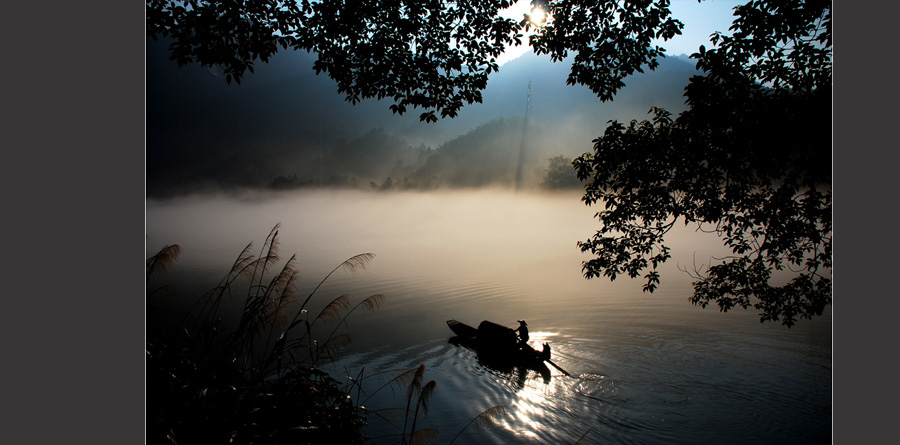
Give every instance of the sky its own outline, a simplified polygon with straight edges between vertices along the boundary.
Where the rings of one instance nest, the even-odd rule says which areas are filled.
[[[670,13],[684,24],[681,35],[665,42],[661,41],[655,43],[667,49],[668,55],[693,54],[701,44],[709,46],[709,36],[716,31],[727,33],[733,17],[733,7],[746,3],[746,0],[705,0],[701,2],[694,0],[671,0]],[[507,9],[503,16],[518,19],[530,11],[531,7],[530,1],[520,0],[512,7]],[[517,47],[512,47],[497,60],[501,65],[530,51],[530,47],[524,45]]]

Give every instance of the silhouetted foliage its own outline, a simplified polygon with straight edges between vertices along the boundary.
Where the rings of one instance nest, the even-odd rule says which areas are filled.
[[[170,57],[181,65],[192,63],[223,68],[226,80],[240,82],[246,71],[252,72],[256,60],[266,62],[280,49],[306,50],[317,54],[314,70],[326,73],[338,83],[338,92],[354,103],[367,98],[390,99],[392,112],[402,114],[410,108],[423,108],[420,119],[427,122],[456,115],[464,105],[480,102],[490,74],[499,68],[496,59],[509,46],[522,44],[523,31],[533,27],[525,16],[519,21],[501,17],[498,13],[516,2],[509,0],[392,0],[375,2],[354,0],[314,1],[253,0],[242,2],[147,0],[147,36],[171,38]],[[554,18],[539,28],[537,36],[531,43],[537,53],[549,53],[555,61],[563,59],[571,52],[575,57],[568,83],[586,85],[605,101],[623,86],[622,79],[645,66],[653,69],[664,50],[649,43],[654,38],[668,39],[680,33],[681,23],[670,17],[668,0],[620,1],[559,0],[538,2]]]
[[[581,183],[573,170],[571,158],[560,155],[549,158],[549,165],[547,173],[541,185],[546,189],[563,189],[580,187]]]
[[[299,181],[296,174],[293,174],[286,177],[284,176],[279,176],[274,179],[268,186],[268,188],[278,190],[288,190],[297,188],[309,184]]]
[[[267,276],[280,260],[276,226],[267,237],[258,256],[251,254],[251,244],[245,247],[219,285],[196,299],[194,305],[184,313],[173,309],[157,310],[147,321],[146,377],[147,399],[147,443],[361,443],[366,419],[365,410],[350,399],[349,390],[317,366],[331,360],[347,336],[335,334],[348,316],[359,306],[374,311],[384,300],[380,293],[366,298],[350,308],[349,296],[340,296],[324,308],[316,318],[311,320],[306,306],[318,290],[318,286],[302,300],[296,289],[295,257],[291,257],[273,277]],[[179,245],[167,246],[147,261],[147,280],[168,268],[180,252]],[[375,255],[367,253],[354,256],[340,264],[320,282],[319,286],[340,268],[351,270],[365,268]],[[338,319],[329,336],[316,335],[315,325]],[[233,298],[245,292],[242,307],[233,306],[241,300]],[[241,277],[250,281],[241,287]],[[161,298],[153,292],[147,298]]]
[[[736,7],[732,36],[713,35],[713,49],[702,47],[692,56],[706,76],[694,76],[685,90],[689,109],[675,119],[665,110],[654,108],[652,121],[610,124],[603,135],[594,141],[594,151],[573,161],[580,179],[588,181],[583,201],[589,205],[603,201],[603,210],[597,213],[602,228],[588,240],[579,243],[581,250],[596,256],[582,265],[585,277],[644,276],[644,290],[652,292],[659,283],[658,266],[671,257],[663,237],[679,220],[717,234],[734,254],[706,268],[695,269],[693,303],[705,307],[714,301],[724,312],[736,306],[760,310],[761,321],[779,321],[790,327],[799,319],[820,315],[831,302],[832,207],[830,158],[831,84],[831,3],[827,1],[763,0]],[[794,275],[787,283],[778,285],[773,273],[785,270]]]
[[[664,48],[650,44],[653,39],[667,40],[681,34],[682,23],[670,17],[669,0],[604,1],[586,0],[539,1],[553,19],[545,25],[538,27],[538,35],[530,42],[536,53],[550,55],[553,61],[561,61],[574,52],[573,66],[566,83],[570,85],[580,84],[587,86],[602,100],[612,100],[615,93],[626,85],[621,80],[635,72],[643,72],[643,66],[654,70],[658,65],[657,57],[664,57]],[[525,21],[526,29],[531,25]]]

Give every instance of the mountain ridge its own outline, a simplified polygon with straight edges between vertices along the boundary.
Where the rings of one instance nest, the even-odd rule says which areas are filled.
[[[185,183],[218,183],[253,186],[270,183],[274,176],[301,175],[303,165],[331,157],[330,165],[341,165],[335,154],[353,152],[379,168],[379,175],[398,161],[411,168],[410,159],[427,160],[424,151],[435,151],[497,119],[525,116],[529,82],[531,86],[530,126],[541,127],[540,143],[553,145],[551,152],[572,157],[591,149],[590,140],[601,134],[608,120],[645,119],[650,106],[661,106],[675,113],[684,108],[683,89],[695,68],[685,57],[666,57],[657,70],[625,78],[626,87],[610,102],[602,103],[584,86],[565,85],[570,64],[550,62],[549,57],[527,53],[504,64],[489,80],[483,95],[483,103],[464,106],[458,117],[431,124],[419,123],[417,109],[399,117],[388,110],[389,101],[365,100],[353,106],[336,93],[338,86],[329,78],[312,71],[313,53],[280,53],[267,64],[261,64],[239,85],[229,85],[213,70],[191,65],[180,67],[168,58],[165,41],[155,42],[147,40],[147,195],[175,193],[179,190],[192,190]],[[372,148],[396,159],[373,159],[367,151],[367,135],[375,137]],[[361,144],[348,152],[347,141]],[[384,141],[404,146],[389,148]],[[345,169],[359,173],[359,166]],[[242,164],[253,171],[242,171]],[[550,152],[535,150],[542,156]]]

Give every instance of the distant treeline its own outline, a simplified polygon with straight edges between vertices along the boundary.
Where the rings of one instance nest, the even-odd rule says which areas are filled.
[[[164,196],[213,189],[248,188],[266,188],[284,190],[308,187],[329,187],[384,190],[428,190],[448,188],[511,187],[558,189],[580,187],[567,154],[578,151],[579,146],[565,140],[562,129],[557,130],[519,117],[494,119],[463,135],[450,140],[435,149],[424,145],[412,146],[403,138],[389,134],[379,127],[353,139],[336,138],[329,148],[312,146],[313,141],[304,141],[293,146],[285,144],[280,148],[274,148],[241,151],[225,157],[201,171],[194,169],[183,177],[192,179],[186,181],[176,175],[148,180],[148,196]],[[189,166],[170,165],[170,173]],[[196,166],[207,165],[201,162],[189,163]],[[517,184],[517,171],[521,172]]]
[[[333,80],[316,74],[303,52],[265,64],[244,84],[227,86],[207,70],[199,67],[182,67],[169,60],[166,42],[148,43],[146,166],[146,196],[165,197],[204,191],[255,188],[341,187],[427,190],[441,188],[486,187],[516,187],[517,172],[521,172],[521,188],[566,187],[578,182],[569,174],[568,160],[591,150],[591,141],[602,133],[609,120],[647,119],[650,106],[660,106],[674,112],[684,108],[683,87],[696,71],[694,62],[684,57],[666,57],[655,71],[625,79],[627,85],[612,102],[600,102],[588,88],[566,85],[570,63],[553,63],[545,56],[527,54],[508,63],[491,79],[482,104],[472,105],[458,117],[427,125],[390,114],[378,100],[349,105],[336,94]],[[524,130],[528,84],[532,84],[532,106],[528,111],[528,128]]]

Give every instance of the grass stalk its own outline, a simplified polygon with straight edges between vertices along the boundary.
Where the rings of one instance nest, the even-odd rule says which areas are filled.
[[[413,398],[418,396],[421,391],[425,368],[424,364],[420,364],[419,366],[412,375],[412,378],[407,388],[407,393],[406,397],[407,401],[406,406],[403,426],[402,431],[403,434],[401,442],[405,445],[407,443],[406,438],[406,429],[410,410]]]
[[[146,263],[146,276],[148,282],[154,273],[165,274],[177,259],[181,252],[181,247],[176,244],[172,245],[166,245],[156,254],[149,258]]]
[[[410,429],[410,443],[416,435],[416,431],[415,428],[420,408],[422,409],[423,413],[427,416],[430,398],[433,393],[436,386],[436,382],[432,380],[426,383],[420,392],[414,413],[412,425]]]
[[[153,420],[154,441],[173,442],[226,442],[233,440],[252,442],[285,441],[285,437],[319,437],[332,426],[339,427],[335,432],[346,437],[361,433],[363,409],[350,403],[349,395],[355,389],[358,401],[362,391],[363,370],[342,390],[337,381],[315,367],[315,359],[333,356],[349,339],[349,335],[337,335],[336,327],[323,344],[315,343],[305,307],[325,281],[342,267],[351,271],[364,267],[375,255],[361,254],[344,261],[329,273],[306,298],[302,305],[296,306],[296,255],[292,256],[274,277],[267,277],[279,260],[279,224],[271,230],[257,256],[251,254],[252,242],[245,247],[217,286],[196,299],[181,320],[183,329],[157,331],[154,327],[147,334],[148,376],[148,421]],[[339,297],[326,306],[315,320],[341,319],[337,326],[346,325],[347,317],[361,306],[373,310],[381,304],[383,296],[368,297],[345,312],[351,303],[348,295]],[[166,272],[181,252],[180,245],[169,245],[147,260],[147,281],[154,275]],[[235,287],[240,277],[248,277],[244,300],[234,323],[223,323],[221,312],[226,310],[225,299],[241,291]],[[281,422],[296,425],[297,411],[318,420],[311,429],[280,428]],[[317,415],[316,407],[330,408]],[[309,353],[304,357],[301,350],[308,348]]]
[[[591,431],[593,429],[589,429],[573,444],[575,445],[579,445],[583,442],[586,437]]]
[[[483,428],[487,428],[496,425],[500,417],[508,412],[508,406],[504,405],[497,405],[484,411],[467,423],[451,440],[448,445],[453,443],[468,427],[474,423]]]

